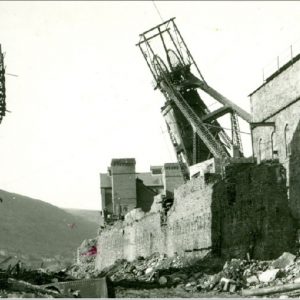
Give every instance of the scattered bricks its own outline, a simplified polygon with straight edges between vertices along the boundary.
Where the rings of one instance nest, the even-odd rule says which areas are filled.
[[[255,285],[259,284],[259,280],[257,276],[255,275],[253,275],[247,278],[246,279],[248,285]]]
[[[278,269],[270,269],[272,270],[268,270],[262,273],[257,277],[259,277],[259,281],[264,283],[268,283],[273,281],[275,280],[277,276],[279,271],[281,270]]]
[[[226,278],[223,277],[220,281],[220,285],[221,285],[223,291],[228,291],[229,289],[229,285],[231,281],[230,279]]]
[[[277,269],[283,269],[292,264],[293,264],[296,258],[296,256],[288,252],[284,252],[281,256],[274,261],[273,260],[272,266]]]
[[[293,282],[296,283],[300,283],[300,276],[298,277],[296,277]]]
[[[176,285],[182,282],[182,279],[178,277],[172,277],[172,284]]]
[[[216,287],[216,286],[220,281],[222,277],[222,272],[215,274],[210,277],[209,289],[211,290],[212,289]]]
[[[132,266],[129,266],[128,271],[128,272],[132,272],[137,268],[133,265],[130,265]]]
[[[145,272],[146,275],[152,273],[153,273],[154,269],[151,267],[150,267],[146,269]]]
[[[176,273],[176,277],[178,277],[182,279],[184,281],[188,279],[188,275],[184,273]]]
[[[234,293],[235,292],[237,287],[235,283],[230,283],[229,291],[230,293]]]
[[[196,279],[198,279],[202,277],[203,275],[203,273],[201,272],[197,272],[199,273],[196,273],[192,276]]]

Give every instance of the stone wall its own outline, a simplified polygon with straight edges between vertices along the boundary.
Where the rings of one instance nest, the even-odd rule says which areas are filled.
[[[186,252],[194,252],[203,251],[212,247],[211,238],[211,208],[213,187],[213,183],[206,184],[203,177],[192,179],[192,180],[175,190],[174,203],[168,214],[168,230],[170,242],[167,254],[171,256],[176,252],[183,255]]]
[[[129,211],[136,207],[136,187],[135,164],[136,164],[135,159],[112,159],[111,165],[112,191],[113,211],[115,215],[125,215]]]
[[[300,133],[299,129],[300,115],[300,60],[297,60],[272,79],[266,83],[251,95],[251,108],[254,122],[268,122],[269,124],[262,124],[252,129],[253,143],[253,152],[259,163],[264,160],[277,159],[282,163],[286,170],[287,174],[288,202],[294,217],[298,220],[298,226],[300,226],[300,178],[299,174],[300,166],[300,153],[298,144],[300,140]],[[275,126],[268,126],[272,121]]]
[[[300,61],[299,59],[292,64],[281,72],[271,80],[267,82],[257,90],[251,94],[251,110],[253,117],[253,122],[260,122],[267,119],[279,109],[285,106],[300,97],[300,84],[299,80],[300,68]]]
[[[281,164],[263,164],[258,166],[255,164],[246,163],[242,164],[234,164],[226,169],[226,177],[222,179],[212,174],[193,179],[175,190],[173,207],[168,211],[166,223],[163,217],[164,213],[157,208],[157,201],[160,197],[155,197],[155,207],[150,212],[145,214],[141,209],[136,209],[125,216],[125,221],[116,224],[102,231],[98,238],[98,254],[96,262],[97,269],[101,269],[111,264],[117,259],[124,258],[128,260],[132,260],[139,256],[147,256],[155,252],[165,253],[169,256],[173,256],[175,252],[182,255],[202,256],[211,250],[220,255],[232,257],[244,257],[248,252],[256,258],[273,258],[280,255],[284,251],[292,251],[295,234],[295,227],[287,204],[285,175]]]
[[[232,165],[226,172],[226,178],[215,184],[212,203],[213,228],[212,233],[215,237],[215,248],[221,255],[229,257],[245,257],[248,252],[251,257],[263,259],[275,258],[288,249],[292,249],[295,239],[295,224],[287,204],[288,202],[285,183],[286,178],[284,168],[280,164],[273,163],[271,164],[251,165],[241,168],[241,165]]]
[[[162,171],[163,176],[164,194],[166,195],[169,193],[173,193],[175,189],[184,183],[183,177],[178,163],[165,163],[163,168]]]

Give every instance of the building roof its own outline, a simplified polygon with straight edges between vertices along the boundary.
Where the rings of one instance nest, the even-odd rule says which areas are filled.
[[[122,158],[118,159],[112,159],[111,164],[111,165],[122,164],[136,164],[136,162],[135,158]]]
[[[138,179],[142,180],[145,186],[163,186],[162,177],[162,175],[160,174],[156,175],[152,175],[152,173],[151,172],[148,172],[144,173],[138,173],[136,174]]]
[[[160,166],[150,166],[150,170],[152,174],[162,174],[162,168],[164,167]]]
[[[282,66],[272,74],[265,80],[265,82],[252,92],[247,96],[251,96],[250,97],[254,94],[260,89],[268,83],[273,79],[292,65],[297,61],[300,59],[300,54],[297,55]]]
[[[151,187],[158,186],[163,186],[162,177],[162,175],[160,174],[154,175],[153,176],[151,172],[148,172],[144,173],[136,173],[136,178],[138,178],[143,181],[144,185],[147,186]],[[106,173],[100,173],[100,187],[103,188],[112,188],[111,177]]]

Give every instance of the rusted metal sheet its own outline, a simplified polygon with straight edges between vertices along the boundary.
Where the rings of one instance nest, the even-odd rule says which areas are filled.
[[[43,287],[48,288],[52,287],[57,289],[64,295],[69,295],[73,293],[71,292],[79,291],[80,297],[85,298],[103,298],[114,297],[112,290],[113,289],[112,284],[108,281],[106,277],[102,277],[104,278],[78,280],[66,282],[60,282],[51,284],[43,285]]]

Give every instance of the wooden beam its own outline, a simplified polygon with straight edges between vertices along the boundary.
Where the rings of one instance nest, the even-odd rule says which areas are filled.
[[[251,129],[253,129],[257,127],[263,127],[268,126],[275,127],[275,122],[254,122],[250,123],[250,125]]]

